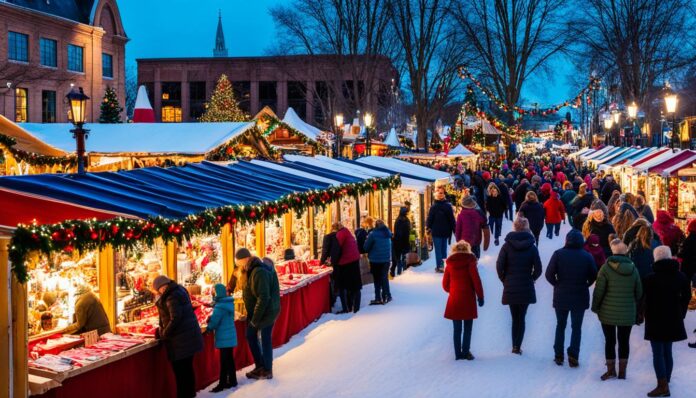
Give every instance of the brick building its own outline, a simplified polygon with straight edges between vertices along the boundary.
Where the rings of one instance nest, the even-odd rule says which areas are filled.
[[[116,0],[0,0],[0,97],[0,113],[17,122],[67,122],[67,105],[64,99],[72,86],[81,87],[90,98],[87,121],[96,121],[99,117],[101,100],[108,85],[116,89],[122,107],[125,101],[125,46],[128,39],[125,34]]]
[[[369,110],[376,113],[388,103],[398,78],[397,72],[388,57],[376,56],[356,56],[339,58],[331,55],[301,55],[245,57],[228,57],[221,22],[219,18],[213,57],[137,59],[138,69],[138,84],[146,86],[157,121],[170,122],[195,121],[203,113],[206,100],[210,98],[216,82],[222,73],[226,74],[232,82],[240,107],[252,116],[268,105],[280,117],[291,106],[303,120],[319,125],[327,126],[332,113],[345,113],[347,122],[356,109]]]

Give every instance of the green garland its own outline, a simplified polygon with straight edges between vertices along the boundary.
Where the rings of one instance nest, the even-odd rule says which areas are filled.
[[[270,125],[260,134],[264,137],[266,137],[279,127],[285,128],[289,131],[301,141],[305,144],[311,146],[316,152],[321,154],[326,152],[324,147],[321,146],[318,142],[311,139],[305,135],[305,134],[282,121],[277,118],[267,114],[265,114],[260,116],[260,119],[264,119],[268,121]]]
[[[17,161],[23,161],[33,166],[53,166],[57,165],[71,167],[75,167],[77,164],[77,157],[73,155],[63,157],[61,156],[55,156],[43,155],[18,149],[14,148],[17,142],[15,138],[4,134],[0,133],[0,145],[4,146],[12,155]]]
[[[246,132],[234,138],[210,152],[206,154],[205,159],[211,161],[222,161],[235,160],[239,154],[239,146],[242,145],[242,140],[248,137],[247,132],[252,136],[250,137],[266,148],[270,157],[273,158],[277,158],[279,154],[277,150],[272,146],[258,129],[255,126]]]
[[[28,272],[25,263],[29,254],[34,251],[46,254],[62,251],[69,253],[75,251],[82,252],[99,249],[109,245],[116,249],[131,249],[140,244],[152,246],[159,237],[166,242],[173,241],[180,242],[195,235],[218,235],[225,224],[251,224],[283,215],[290,211],[301,212],[313,206],[324,207],[331,203],[344,197],[356,197],[374,191],[398,188],[401,184],[400,175],[383,178],[374,178],[358,183],[344,184],[324,190],[315,190],[287,195],[275,201],[261,203],[254,205],[238,205],[209,209],[197,214],[188,216],[182,219],[168,219],[161,217],[153,217],[146,219],[131,219],[119,217],[108,221],[86,220],[71,220],[49,225],[20,225],[15,229],[10,245],[9,256],[12,266],[12,271],[21,283],[28,281]]]

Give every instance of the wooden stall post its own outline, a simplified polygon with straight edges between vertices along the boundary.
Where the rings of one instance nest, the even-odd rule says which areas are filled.
[[[387,200],[388,204],[387,207],[387,211],[388,225],[393,227],[393,223],[392,208],[391,210],[392,204],[392,191],[390,187],[387,192]]]
[[[265,256],[265,222],[263,221],[258,223],[257,223],[255,227],[256,231],[256,249],[257,255],[261,258]]]
[[[12,394],[12,373],[10,365],[12,358],[10,347],[12,346],[10,296],[11,282],[12,278],[8,256],[9,237],[0,237],[0,279],[1,283],[0,288],[0,398],[10,398]]]
[[[284,249],[288,248],[292,246],[292,229],[293,221],[296,215],[295,211],[291,211],[283,215],[283,221],[284,243]],[[277,259],[278,261],[281,259]]]
[[[175,241],[170,241],[165,244],[164,248],[163,259],[164,272],[166,276],[175,281],[180,282],[177,279],[177,245]]]
[[[27,290],[26,285],[20,283],[15,277],[11,277],[11,312],[12,318],[11,322],[12,334],[11,372],[12,382],[12,397],[26,397],[28,394],[28,336],[27,323],[28,325]]]
[[[312,254],[312,258],[317,258],[318,256],[316,250],[316,242],[314,236],[316,232],[315,225],[315,219],[314,214],[315,210],[314,206],[307,209],[308,224],[310,233],[310,253]]]
[[[360,208],[360,197],[358,196],[356,197],[355,198],[355,223],[352,227],[352,231],[356,230],[360,227],[362,218]]]
[[[419,194],[419,206],[420,210],[419,214],[420,220],[419,226],[420,226],[418,233],[419,233],[419,239],[423,240],[425,236],[425,194]]]
[[[110,244],[99,250],[97,258],[98,286],[99,292],[99,297],[106,313],[112,330],[116,330],[115,327],[117,323],[117,306],[115,280],[114,259],[114,250]]]
[[[233,234],[229,223],[227,223],[222,227],[220,240],[222,252],[222,266],[223,270],[222,276],[224,284],[229,280],[234,271],[234,263],[233,259],[234,255]]]

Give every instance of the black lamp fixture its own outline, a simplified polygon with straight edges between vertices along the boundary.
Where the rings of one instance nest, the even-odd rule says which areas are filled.
[[[68,119],[76,127],[71,130],[73,137],[76,141],[77,148],[78,174],[84,174],[85,172],[84,158],[85,152],[85,141],[88,136],[89,130],[83,128],[86,118],[86,105],[89,98],[88,96],[84,94],[82,87],[77,88],[73,87],[71,91],[66,96],[69,107]]]

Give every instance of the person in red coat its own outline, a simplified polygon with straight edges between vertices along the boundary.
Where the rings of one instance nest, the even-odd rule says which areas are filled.
[[[473,361],[474,357],[470,351],[470,345],[473,322],[477,317],[476,301],[478,300],[478,305],[483,307],[484,301],[482,284],[477,268],[477,259],[471,251],[471,245],[465,241],[459,241],[453,247],[453,252],[447,259],[443,279],[443,288],[449,295],[444,315],[446,319],[452,320],[454,329],[453,339],[456,360],[464,359]]]
[[[674,219],[670,213],[664,210],[658,210],[657,213],[656,218],[653,224],[653,229],[659,237],[662,244],[670,247],[670,249],[673,253],[677,253],[681,243],[685,238],[684,234],[678,226],[674,224]]]
[[[561,223],[565,217],[565,207],[563,203],[560,199],[558,193],[552,191],[548,200],[544,201],[545,217],[545,221],[547,229],[547,238],[552,239],[555,232],[555,236],[559,236]]]

